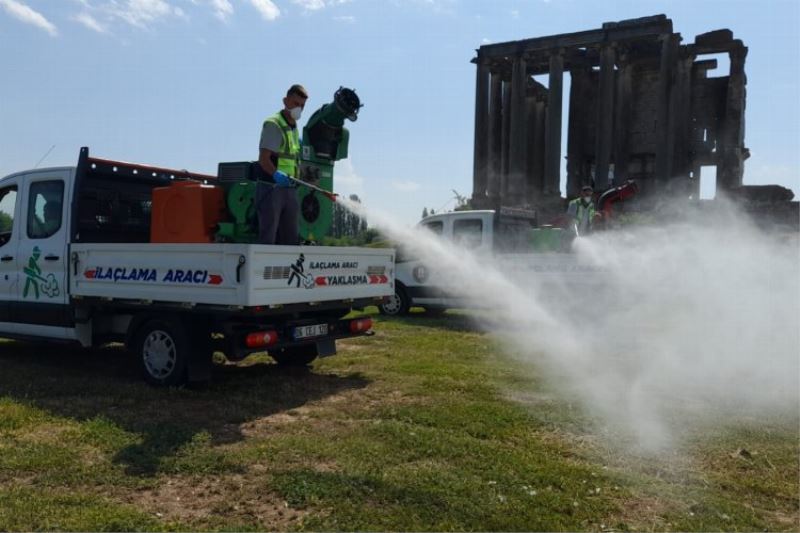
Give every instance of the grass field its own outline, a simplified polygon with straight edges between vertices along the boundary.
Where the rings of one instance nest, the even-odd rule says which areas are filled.
[[[795,531],[800,529],[798,414],[766,420],[734,419],[693,437],[687,448],[654,458],[626,455],[596,436],[595,425],[573,402],[554,391],[535,372],[500,354],[489,335],[475,330],[462,314],[429,319],[422,314],[401,320],[377,320],[375,337],[339,342],[339,355],[315,362],[311,370],[283,370],[258,355],[238,365],[217,364],[212,385],[198,390],[159,390],[145,385],[136,374],[136,365],[118,346],[93,351],[0,342],[0,530],[504,530],[612,530]]]

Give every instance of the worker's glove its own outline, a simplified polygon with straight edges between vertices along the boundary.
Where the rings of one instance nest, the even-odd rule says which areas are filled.
[[[273,179],[277,187],[290,187],[291,183],[290,179],[287,174],[281,171],[276,170],[273,175]]]

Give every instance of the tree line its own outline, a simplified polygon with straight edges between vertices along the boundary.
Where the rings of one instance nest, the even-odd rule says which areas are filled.
[[[324,238],[322,244],[333,246],[361,246],[372,243],[378,239],[378,233],[376,229],[368,227],[367,220],[343,207],[338,203],[333,203],[331,231],[328,236]],[[354,194],[349,196],[349,200],[360,203],[360,198]]]

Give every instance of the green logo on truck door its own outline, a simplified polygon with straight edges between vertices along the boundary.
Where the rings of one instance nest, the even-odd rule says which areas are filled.
[[[42,252],[37,245],[33,250],[31,256],[28,261],[28,266],[24,267],[23,270],[27,277],[23,294],[23,298],[27,298],[29,293],[32,292],[37,300],[40,298],[40,291],[50,298],[53,298],[59,295],[59,290],[58,283],[54,274],[50,273],[46,277],[42,276],[41,267],[37,264]]]

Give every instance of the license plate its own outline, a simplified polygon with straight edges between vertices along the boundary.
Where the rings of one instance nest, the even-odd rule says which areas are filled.
[[[328,324],[316,324],[314,325],[299,326],[294,328],[293,336],[295,340],[323,336],[328,334]]]

